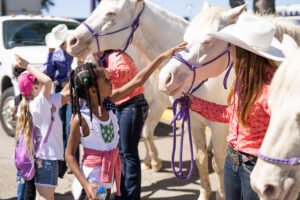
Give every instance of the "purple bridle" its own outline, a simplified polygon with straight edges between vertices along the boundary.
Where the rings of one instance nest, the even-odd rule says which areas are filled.
[[[262,155],[263,154],[259,153],[258,156],[261,160],[271,163],[280,164],[284,164],[292,166],[295,166],[300,165],[300,157],[295,157],[283,159],[274,158]]]
[[[136,17],[130,25],[114,31],[105,33],[97,32],[94,30],[85,22],[81,23],[92,33],[93,37],[95,37],[97,44],[98,52],[97,57],[98,55],[98,63],[100,67],[101,65],[100,59],[101,57],[100,52],[100,48],[99,37],[102,36],[111,35],[122,31],[131,28],[131,32],[126,42],[125,46],[121,52],[125,52],[131,42],[132,42],[134,35],[135,32],[139,26],[140,18],[145,8],[145,3],[143,2],[141,11],[140,11]]]
[[[173,146],[171,163],[173,172],[177,178],[181,179],[186,180],[190,178],[192,174],[194,164],[193,159],[193,148],[192,143],[191,126],[189,108],[189,98],[185,96],[175,100],[173,104],[173,111],[174,117],[171,123],[173,126]],[[209,64],[212,63],[224,55],[228,53],[228,63],[226,68],[228,68],[224,78],[223,84],[225,89],[227,89],[226,83],[233,64],[232,61],[230,64],[230,49],[231,45],[229,42],[227,48],[217,56],[209,61],[202,64],[193,64],[183,58],[180,54],[176,54],[171,57],[174,58],[186,65],[189,69],[193,71],[193,79],[190,88],[188,89],[188,93],[191,94],[201,87],[208,79],[204,80],[194,88],[193,87],[195,81],[196,75],[196,69],[204,67]],[[190,162],[190,168],[189,172],[186,176],[183,174],[182,167],[183,140],[184,138],[184,125],[187,121],[189,141],[191,155]],[[181,128],[180,143],[179,156],[178,173],[175,169],[175,160],[174,162],[175,157],[176,147],[176,121],[181,121]],[[180,109],[177,112],[177,106],[179,102],[181,105]]]

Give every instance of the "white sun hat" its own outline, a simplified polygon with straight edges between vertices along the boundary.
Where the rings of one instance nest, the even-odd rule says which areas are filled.
[[[53,28],[50,33],[47,34],[45,38],[45,42],[47,47],[50,48],[56,48],[63,44],[70,33],[70,32],[65,24],[59,24]]]
[[[210,34],[216,38],[225,41],[254,53],[263,57],[276,61],[284,61],[285,57],[282,50],[282,46],[280,42],[274,37],[276,27],[270,22],[260,17],[249,14],[242,14],[238,19],[236,23],[228,26],[224,28],[217,32]]]

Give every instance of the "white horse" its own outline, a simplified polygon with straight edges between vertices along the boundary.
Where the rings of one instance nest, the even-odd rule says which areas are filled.
[[[184,39],[188,44],[186,49],[178,54],[186,61],[181,62],[177,59],[171,59],[161,70],[159,80],[159,84],[160,90],[170,95],[175,95],[183,91],[187,91],[193,81],[194,72],[195,74],[195,86],[208,78],[211,78],[200,89],[206,90],[205,92],[209,98],[204,98],[204,99],[221,104],[227,105],[225,93],[221,83],[226,69],[230,66],[229,57],[231,57],[229,44],[223,41],[214,39],[210,34],[219,30],[235,22],[243,12],[246,6],[244,5],[228,10],[220,8],[215,8],[211,7],[197,15],[195,19],[191,22],[184,36]],[[290,23],[277,22],[277,19],[270,18],[270,20],[276,27],[276,37],[281,41],[283,33],[287,33],[293,37],[300,45],[300,28]],[[210,87],[210,80],[214,80],[219,79],[219,87]],[[228,76],[232,79],[234,75],[234,71]],[[212,137],[218,137],[219,135],[213,132]],[[192,66],[196,67],[195,71],[191,70]],[[220,100],[215,100],[220,97]],[[230,88],[231,83],[228,84]],[[216,152],[214,155],[217,156]]]
[[[270,87],[270,98],[268,102],[272,112],[269,127],[260,150],[260,156],[251,175],[251,184],[253,188],[259,195],[261,199],[280,200],[292,200],[297,198],[300,187],[300,103],[300,78],[300,63],[299,59],[300,53],[300,49],[298,49],[284,62],[281,65],[275,74]]]
[[[219,30],[235,22],[245,9],[246,5],[243,5],[229,10],[212,7],[197,15],[193,21],[190,24],[184,36],[184,40],[188,43],[186,50],[179,53],[184,60],[195,65],[196,66],[195,70],[196,72],[195,83],[199,83],[208,78],[217,77],[225,71],[226,67],[228,67],[228,61],[230,46],[229,48],[227,42],[213,38],[210,34]],[[159,76],[159,84],[160,90],[170,95],[173,95],[185,90],[190,86],[193,78],[193,71],[188,69],[186,64],[180,62],[176,59],[171,59],[162,69]],[[300,45],[300,28],[292,23],[278,18],[266,17],[269,20],[276,26],[276,30],[275,37],[281,41],[284,33],[290,35]],[[210,91],[218,95],[220,91]],[[214,59],[218,57],[215,61]]]
[[[149,1],[135,0],[102,0],[98,7],[86,21],[90,28],[97,31],[105,34],[113,32],[121,29],[123,31],[99,37],[99,44],[101,51],[108,49],[123,49],[131,32],[131,29],[122,29],[123,28],[132,24],[140,13],[139,26],[136,31],[130,46],[135,48],[137,55],[133,55],[134,59],[146,58],[146,60],[153,60],[158,54],[180,42],[182,39],[184,31],[188,24],[187,22],[160,8]],[[200,186],[200,195],[199,199],[208,199],[210,195],[211,191],[208,174],[207,162],[208,158],[206,149],[205,126],[207,125],[215,132],[213,142],[215,147],[214,152],[216,156],[213,165],[217,175],[218,197],[224,197],[223,184],[223,166],[225,155],[225,140],[228,130],[228,126],[224,124],[212,122],[202,119],[198,115],[192,114],[192,131],[194,139],[194,144],[196,148],[196,157],[201,181]],[[145,86],[146,97],[150,105],[150,112],[144,127],[143,134],[144,138],[150,145],[150,150],[151,162],[155,164],[159,163],[155,146],[153,142],[153,131],[158,122],[163,111],[170,103],[167,97],[162,95],[158,90],[158,70],[151,78],[151,79]],[[68,52],[75,56],[84,57],[87,53],[98,51],[96,40],[87,29],[84,25],[80,25],[68,39]],[[220,83],[217,78],[216,81],[210,80],[211,85],[219,87]],[[226,99],[226,94],[220,93],[218,99]],[[209,96],[203,88],[201,96]],[[146,157],[144,162],[149,161],[149,157]],[[144,3],[144,11],[141,13],[142,8]]]
[[[147,1],[143,13],[142,6],[143,1],[137,0],[103,0],[87,20],[85,22],[98,32],[113,32],[131,24],[137,17],[141,13],[139,21],[139,26],[134,35],[133,40],[129,48],[129,54],[133,57],[138,68],[144,67],[160,53],[177,44],[182,41],[182,36],[188,24],[187,21],[168,12]],[[145,95],[150,107],[148,115],[142,133],[146,147],[146,155],[144,159],[144,166],[151,168],[155,171],[159,171],[162,167],[162,163],[158,156],[158,152],[153,140],[154,129],[157,125],[164,110],[171,105],[168,96],[160,92],[157,85],[158,79],[158,72],[155,72],[145,84]],[[96,40],[84,25],[80,25],[68,39],[69,45],[68,52],[75,56],[84,57],[89,53],[98,51]],[[99,37],[100,50],[103,51],[109,49],[123,49],[132,30],[133,29],[129,28],[114,34]]]

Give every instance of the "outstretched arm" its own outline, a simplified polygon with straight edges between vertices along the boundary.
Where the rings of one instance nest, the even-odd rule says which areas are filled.
[[[52,85],[52,81],[50,77],[49,77],[45,74],[39,70],[34,67],[30,65],[29,65],[28,61],[24,59],[18,55],[15,54],[15,58],[18,66],[25,69],[34,75],[37,80],[43,84],[43,88],[42,90],[43,94],[46,99],[49,99],[51,93]]]
[[[165,59],[170,58],[171,55],[179,51],[183,50],[186,46],[187,43],[184,42],[162,53],[147,66],[140,71],[133,79],[126,84],[120,88],[116,89],[113,90],[112,94],[111,99],[113,102],[118,100],[125,96],[127,94],[132,91],[138,87],[143,85],[150,76],[160,65]]]
[[[229,123],[229,113],[228,106],[226,105],[221,105],[211,102],[210,102],[194,96],[192,94],[184,93],[183,94],[189,98],[189,105],[191,110],[201,115],[205,118],[212,121],[224,123]]]

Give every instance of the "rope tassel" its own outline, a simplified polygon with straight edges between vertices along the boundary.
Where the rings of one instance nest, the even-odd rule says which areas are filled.
[[[175,176],[180,179],[185,180],[187,180],[191,178],[193,170],[194,164],[194,158],[192,140],[191,129],[190,120],[189,105],[189,101],[188,97],[185,96],[175,100],[173,104],[173,111],[174,117],[171,123],[173,126],[173,146],[171,162],[172,170]],[[184,125],[186,121],[188,124],[188,132],[190,147],[190,167],[188,175],[184,176],[182,169],[182,157],[183,149],[184,129]],[[178,173],[175,169],[175,162],[176,142],[176,121],[178,121],[181,120],[181,130],[180,141],[179,158],[179,162],[178,166],[179,170]],[[180,108],[177,113],[177,106],[179,102],[181,104],[181,108]]]

